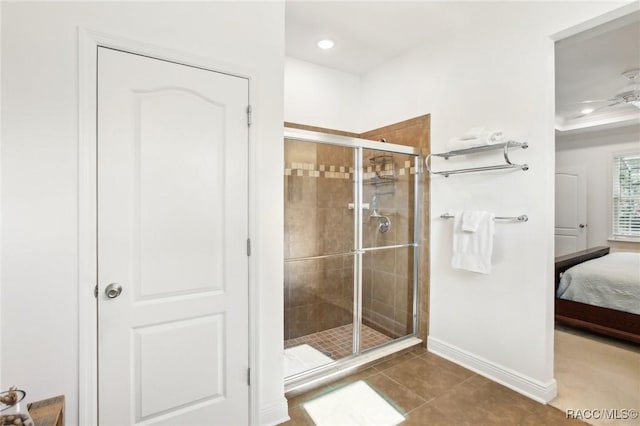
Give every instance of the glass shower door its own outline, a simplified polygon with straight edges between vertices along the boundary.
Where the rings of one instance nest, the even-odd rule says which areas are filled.
[[[285,144],[285,266],[284,298],[285,312],[285,376],[291,376],[322,366],[351,355],[353,335],[354,229],[353,211],[354,199],[354,148],[286,139]]]
[[[418,201],[418,154],[414,148],[359,139],[294,130],[285,141],[285,262],[284,266],[285,344],[285,375],[288,381],[295,381],[342,360],[416,332],[417,269]]]
[[[416,211],[416,190],[417,186],[416,163],[416,156],[385,151],[364,149],[362,165],[362,194],[364,210],[362,225],[362,249],[363,253],[362,270],[362,314],[360,324],[360,351],[364,351],[401,337],[413,334],[415,329],[415,279],[416,231],[418,227]]]

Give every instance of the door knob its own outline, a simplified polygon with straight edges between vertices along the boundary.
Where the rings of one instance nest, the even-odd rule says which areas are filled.
[[[579,224],[579,228],[581,228],[581,229],[586,227],[586,224]]]
[[[122,287],[120,284],[116,283],[110,283],[105,289],[105,293],[108,298],[113,299],[118,297],[122,292]]]

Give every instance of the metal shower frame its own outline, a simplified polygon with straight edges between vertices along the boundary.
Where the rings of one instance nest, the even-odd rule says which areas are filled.
[[[340,255],[354,255],[354,291],[353,314],[353,336],[352,355],[325,366],[318,367],[286,378],[286,381],[295,380],[334,366],[338,363],[359,355],[363,352],[360,346],[362,319],[362,281],[363,255],[369,252],[402,248],[407,247],[413,247],[413,292],[412,333],[377,347],[365,350],[366,353],[407,338],[412,338],[417,336],[419,320],[418,315],[420,245],[419,240],[421,233],[421,218],[420,214],[421,200],[420,194],[421,160],[419,148],[378,141],[329,134],[299,129],[285,128],[284,135],[285,139],[314,143],[335,145],[354,149],[354,231],[354,246],[351,253],[338,254],[291,259],[289,260],[308,260]],[[413,156],[414,178],[414,223],[413,242],[388,246],[363,247],[363,187],[365,183],[363,158],[365,149],[408,155]]]

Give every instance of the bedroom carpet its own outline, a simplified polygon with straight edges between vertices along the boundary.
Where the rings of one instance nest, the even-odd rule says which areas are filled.
[[[633,409],[640,410],[640,347],[563,327],[557,327],[555,334],[555,376],[558,388],[558,396],[549,404],[565,412],[569,409]],[[640,419],[624,420],[587,419],[587,422],[596,425],[616,425],[633,426],[640,425]]]

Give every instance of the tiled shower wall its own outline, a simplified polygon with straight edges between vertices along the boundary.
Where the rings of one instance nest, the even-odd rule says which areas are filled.
[[[363,189],[363,203],[370,203],[370,209],[364,211],[363,242],[365,248],[398,245],[414,242],[414,186],[415,171],[413,157],[399,154],[386,154],[365,150],[364,160],[365,170],[365,177]],[[392,337],[400,337],[411,333],[413,324],[413,248],[397,248],[368,252],[363,257],[363,323]],[[370,217],[373,212],[372,208],[373,196],[376,197],[377,212],[390,218],[391,226],[388,232],[383,233],[378,230],[379,219]],[[377,167],[382,169],[380,173],[389,180],[381,180],[377,178],[371,158],[384,158],[386,164]]]
[[[337,256],[321,259],[296,261],[291,259],[351,252],[353,248],[353,211],[348,209],[348,204],[353,202],[353,150],[341,147],[285,140],[285,268],[284,299],[285,340],[352,323],[353,311],[353,256]]]
[[[353,202],[353,152],[347,148],[285,140],[285,259],[348,252],[353,248],[353,211],[348,209],[348,203]],[[317,260],[286,262],[284,294],[285,308],[285,340],[352,323],[353,287],[353,260],[351,255]],[[394,337],[411,333],[413,302],[413,247],[370,252],[363,256],[363,323]],[[397,179],[393,184],[381,185],[371,184],[374,170],[365,169],[364,203],[370,203],[375,193],[379,212],[390,216],[393,228],[386,234],[377,233],[377,221],[367,219],[371,211],[364,210],[364,246],[377,246],[408,243],[413,233],[414,178],[408,156],[393,154],[393,164],[387,172]],[[419,220],[421,226],[419,256],[419,337],[426,339],[428,328],[429,272],[428,268],[429,248],[429,177],[422,173],[420,185],[421,213]],[[423,156],[429,153],[429,116],[422,116],[359,135],[349,134],[344,135],[376,140],[385,138],[390,142],[420,148]],[[380,153],[365,150],[364,166],[370,166],[369,157]],[[328,130],[306,126],[289,125],[323,132]]]
[[[419,319],[418,330],[418,335],[425,343],[428,334],[429,318],[429,262],[430,248],[429,244],[430,224],[429,216],[430,212],[430,183],[428,173],[422,173],[420,177],[420,219],[419,252],[418,257],[420,261],[418,266],[419,274],[418,289],[419,293],[418,306],[418,315]],[[384,138],[389,142],[397,144],[416,147],[420,149],[422,158],[430,153],[430,115],[425,115],[361,134],[360,137],[372,140],[379,140]],[[401,270],[396,269],[396,280],[400,279],[405,269],[405,262],[401,260]],[[399,302],[404,300],[404,295],[396,291],[396,307]],[[398,264],[398,255],[402,260],[405,256],[397,252],[396,257],[396,267]],[[407,270],[411,270],[412,264],[406,263]],[[409,253],[409,263],[413,257]]]

